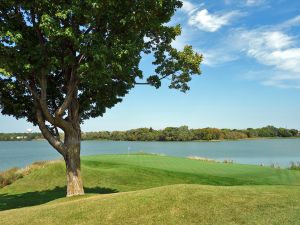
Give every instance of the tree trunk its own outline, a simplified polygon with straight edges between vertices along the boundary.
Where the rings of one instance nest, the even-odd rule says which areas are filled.
[[[65,142],[67,149],[65,157],[64,157],[66,165],[67,181],[67,197],[79,195],[83,195],[84,193],[83,184],[81,176],[81,172],[80,153],[80,142],[81,138],[80,131],[78,132],[71,132],[70,134],[66,133],[65,136]]]

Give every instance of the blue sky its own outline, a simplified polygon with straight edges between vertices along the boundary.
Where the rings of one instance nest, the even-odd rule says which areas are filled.
[[[182,35],[173,43],[174,47],[181,49],[186,44],[193,45],[194,49],[204,55],[204,61],[201,67],[203,75],[194,77],[190,84],[191,90],[185,94],[167,88],[166,82],[160,90],[145,86],[138,86],[127,95],[122,103],[107,111],[103,118],[90,119],[83,124],[82,131],[113,130],[123,130],[140,127],[152,127],[158,129],[170,126],[188,125],[193,128],[205,127],[236,128],[258,127],[269,125],[300,129],[300,0],[229,0],[201,1],[184,1],[183,8],[177,11],[170,24],[182,24]],[[22,120],[0,115],[0,132],[22,132],[34,127]],[[153,70],[150,57],[145,57],[141,63],[141,67],[146,74]]]

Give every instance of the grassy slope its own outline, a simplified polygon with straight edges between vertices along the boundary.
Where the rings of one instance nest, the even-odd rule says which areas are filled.
[[[0,224],[30,224],[34,225],[47,224],[118,224],[123,225],[144,224],[185,224],[227,224],[276,224],[280,225],[285,224],[300,224],[300,200],[294,196],[300,196],[300,192],[299,188],[292,188],[274,187],[266,188],[265,186],[253,187],[227,187],[192,185],[173,185],[139,191],[115,194],[103,195],[98,195],[87,197],[82,197],[56,201],[44,205],[14,210],[9,210],[0,213]]]
[[[38,170],[11,185],[0,190],[0,210],[8,210],[0,213],[0,224],[34,224],[60,224],[62,220],[67,224],[74,224],[79,218],[80,224],[100,224],[124,224],[267,224],[300,224],[300,191],[298,185],[300,185],[300,172],[245,165],[214,163],[179,158],[148,155],[104,155],[83,157],[82,167],[86,191],[90,193],[103,193],[126,192],[106,195],[89,195],[77,198],[54,200],[65,195],[65,175],[63,163],[50,164],[46,168]],[[37,206],[14,210],[9,209],[38,205]],[[191,184],[189,185],[171,185],[173,184]],[[224,187],[229,185],[234,187]],[[143,190],[149,188],[154,189]]]

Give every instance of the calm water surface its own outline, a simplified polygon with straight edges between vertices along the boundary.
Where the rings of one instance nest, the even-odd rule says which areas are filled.
[[[274,163],[284,167],[288,166],[291,161],[300,162],[300,139],[267,139],[263,140],[249,140],[235,141],[213,142],[134,142],[98,141],[82,141],[82,155],[107,154],[126,154],[140,151],[150,153],[155,153],[181,157],[196,156],[205,157],[218,160],[230,159],[237,163],[250,164],[261,164],[269,165]],[[0,142],[0,171],[12,167],[23,167],[35,161],[47,160],[60,158],[60,155],[45,141],[31,141],[9,142]]]

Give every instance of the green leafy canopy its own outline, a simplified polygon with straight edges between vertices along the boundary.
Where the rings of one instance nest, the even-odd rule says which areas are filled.
[[[80,121],[92,117],[102,116],[107,108],[111,108],[117,103],[134,87],[139,84],[148,84],[160,88],[162,79],[169,77],[170,83],[169,88],[178,89],[184,92],[189,89],[188,84],[192,75],[200,74],[200,64],[202,60],[202,55],[195,53],[191,46],[187,46],[180,52],[170,45],[181,32],[180,26],[171,26],[167,25],[176,10],[182,6],[182,2],[177,0],[33,0],[0,0],[0,106],[3,114],[13,115],[17,118],[25,118],[34,124],[38,123],[35,109],[39,107],[34,98],[34,93],[45,101],[51,116],[55,117],[55,113],[64,103],[68,94],[75,93],[75,99],[79,106]],[[144,74],[139,67],[142,55],[152,54],[154,58],[155,74]],[[67,111],[68,107],[64,107],[64,121],[69,116]],[[46,96],[43,96],[43,90],[46,86]],[[45,120],[47,120],[47,114],[43,110]],[[43,75],[47,84],[43,84]]]

